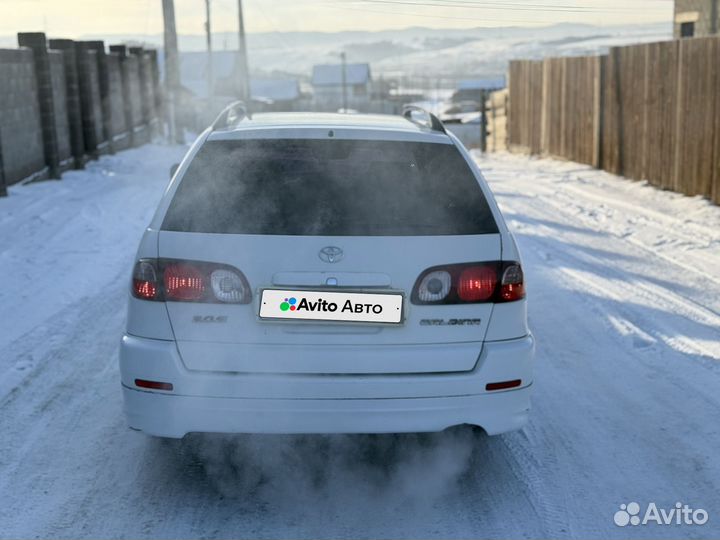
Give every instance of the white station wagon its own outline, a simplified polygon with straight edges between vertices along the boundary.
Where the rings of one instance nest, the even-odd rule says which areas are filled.
[[[468,423],[493,434],[521,428],[529,416],[534,341],[527,325],[524,279],[518,249],[481,174],[462,144],[430,113],[409,107],[403,116],[286,113],[247,115],[237,104],[229,108],[195,142],[177,169],[139,246],[131,283],[126,332],[121,343],[120,364],[125,410],[130,427],[155,436],[179,438],[190,432],[255,433],[359,433],[430,432]]]

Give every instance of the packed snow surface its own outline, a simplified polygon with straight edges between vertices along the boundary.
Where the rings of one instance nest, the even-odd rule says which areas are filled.
[[[507,155],[478,158],[523,252],[528,285],[530,323],[538,341],[533,414],[523,431],[490,438],[465,431],[420,436],[192,437],[181,442],[163,442],[129,430],[122,417],[117,357],[131,267],[138,240],[168,182],[168,170],[185,148],[150,145],[91,162],[85,171],[67,173],[62,181],[12,187],[0,208],[0,537],[185,538],[195,537],[322,538],[361,537],[533,537],[631,538],[720,537],[720,209],[702,200],[665,192],[575,164]],[[678,502],[708,511],[707,525],[615,526],[612,515],[630,501],[670,509]]]

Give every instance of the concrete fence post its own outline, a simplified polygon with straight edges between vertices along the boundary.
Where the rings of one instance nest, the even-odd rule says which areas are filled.
[[[108,144],[108,149],[110,153],[114,153],[112,131],[112,114],[110,98],[110,91],[106,52],[104,42],[99,40],[87,41],[82,42],[87,48],[96,52],[99,85],[102,113],[102,126],[103,138]]]
[[[2,150],[2,142],[0,139],[0,197],[7,196],[6,184],[5,177],[3,161]]]
[[[76,42],[76,52],[79,82],[79,88],[82,118],[83,132],[86,152],[94,159],[98,159],[101,141],[98,133],[97,126],[101,119],[97,117],[101,113],[93,98],[94,91],[92,78],[91,74],[94,66],[91,64],[96,63],[95,56],[95,51],[85,43],[81,42]]]
[[[49,44],[51,49],[61,51],[63,55],[66,81],[67,108],[70,136],[70,145],[75,169],[82,169],[86,161],[85,145],[83,131],[81,106],[75,42],[69,39],[50,39]]]
[[[49,177],[60,179],[60,161],[58,147],[58,135],[56,127],[55,111],[53,95],[52,80],[46,38],[44,33],[18,33],[18,43],[20,47],[26,47],[32,50],[34,58],[35,72],[37,84],[39,105],[41,118],[44,155]]]

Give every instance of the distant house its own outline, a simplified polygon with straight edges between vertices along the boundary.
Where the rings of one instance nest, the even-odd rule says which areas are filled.
[[[312,83],[315,104],[317,108],[327,110],[340,109],[343,105],[343,64],[325,64],[313,66]],[[348,108],[361,110],[366,110],[371,99],[372,87],[371,73],[369,64],[362,63],[358,64],[345,64],[345,84]]]
[[[474,101],[479,103],[486,99],[486,93],[502,89],[506,87],[505,77],[495,77],[471,79],[461,80],[451,98],[453,102]]]
[[[674,17],[674,38],[698,37],[717,35],[720,27],[720,0],[675,0]]]

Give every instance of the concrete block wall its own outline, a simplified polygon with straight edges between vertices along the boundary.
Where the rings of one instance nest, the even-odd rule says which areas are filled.
[[[84,141],[86,153],[94,159],[108,150],[107,142],[104,138],[102,112],[97,59],[97,52],[82,42],[78,42],[76,47],[78,71],[80,83],[79,87],[80,91]]]
[[[162,102],[156,51],[137,50],[137,54],[128,54],[126,46],[113,46],[108,54],[102,41],[77,42],[65,39],[46,40],[44,33],[19,33],[18,39],[21,49],[0,49],[0,196],[7,194],[6,186],[21,182],[60,177],[62,172],[70,168],[82,168],[87,161],[107,152],[111,152],[150,141],[152,133],[158,133],[159,107]]]
[[[96,54],[95,57],[97,64],[97,74],[100,104],[102,111],[101,117],[103,149],[113,153],[112,135],[110,93],[106,51],[102,41],[95,40],[82,42],[85,47],[89,50],[94,50]]]
[[[57,135],[55,128],[55,102],[53,98],[51,73],[49,55],[44,33],[24,33],[18,35],[18,42],[21,47],[27,47],[32,50],[34,58],[33,62],[41,120],[45,161],[48,168],[48,175],[52,178],[59,178],[60,174]]]
[[[49,53],[49,60],[51,84],[52,91],[51,92],[53,102],[56,138],[59,173],[74,167],[74,161],[70,137],[66,135],[70,133],[70,128],[67,103],[68,101],[68,93],[64,61],[63,53],[52,49]]]
[[[131,123],[133,135],[133,144],[142,144],[146,139],[146,132],[143,113],[142,98],[143,100],[142,86],[140,73],[140,61],[136,54],[128,54],[123,64],[125,78],[127,79],[128,91],[127,96],[130,103]]]
[[[51,39],[48,46],[62,53],[66,87],[66,111],[68,118],[68,124],[69,132],[68,137],[75,168],[80,170],[87,160],[82,123],[82,116],[79,75],[77,67],[77,55],[74,41],[67,39]]]
[[[131,143],[131,139],[125,114],[125,104],[122,74],[121,59],[118,53],[112,52],[107,55],[107,66],[109,89],[109,96],[110,122],[112,146],[115,151],[121,150],[129,147]]]
[[[2,153],[3,175],[5,185],[10,185],[30,177],[47,178],[48,172],[46,165],[43,143],[43,135],[33,53],[29,48],[0,50],[0,153]]]

